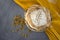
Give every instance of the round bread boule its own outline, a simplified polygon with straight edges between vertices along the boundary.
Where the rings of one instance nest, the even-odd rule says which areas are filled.
[[[25,23],[26,21],[26,25],[29,25],[27,27],[31,30],[33,31],[40,32],[44,30],[45,29],[50,26],[51,22],[51,20],[50,11],[46,8],[39,5],[34,5],[29,8],[28,9],[25,15],[25,21],[26,19]]]

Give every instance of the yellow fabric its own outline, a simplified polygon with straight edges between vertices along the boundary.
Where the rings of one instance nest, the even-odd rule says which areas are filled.
[[[60,7],[59,3],[60,5],[60,0],[53,0],[53,2],[51,2],[48,0],[14,0],[14,2],[18,4],[20,6],[26,11],[29,7],[35,4],[40,4],[40,5],[45,7],[49,9],[51,13],[52,19],[51,27],[46,29],[45,31],[48,36],[50,40],[60,40],[60,29],[59,31],[60,27]],[[54,3],[54,1],[55,1],[55,2]]]
[[[25,10],[26,10],[32,5],[37,4],[37,2],[32,0],[14,0],[14,2],[15,2]]]

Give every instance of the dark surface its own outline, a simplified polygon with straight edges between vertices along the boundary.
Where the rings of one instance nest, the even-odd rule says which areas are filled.
[[[30,33],[30,35],[28,38],[25,38],[20,34],[23,33],[29,34],[27,31],[28,29],[26,26],[25,28],[22,32],[21,30],[17,32],[11,32],[12,28],[14,30],[17,28],[13,27],[12,23],[13,19],[14,16],[18,15],[22,15],[23,18],[24,14],[24,10],[13,2],[13,0],[0,0],[0,40],[48,40],[48,38],[44,32],[38,33],[34,32]],[[21,26],[16,27],[19,28]]]

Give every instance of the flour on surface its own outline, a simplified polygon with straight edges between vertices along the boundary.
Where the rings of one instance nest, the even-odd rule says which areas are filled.
[[[39,9],[39,10],[32,11],[30,15],[31,19],[33,24],[37,26],[42,26],[47,24],[47,18],[45,12],[44,13],[43,9]]]

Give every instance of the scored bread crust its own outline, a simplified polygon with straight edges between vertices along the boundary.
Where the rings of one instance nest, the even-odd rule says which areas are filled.
[[[45,28],[49,27],[49,26],[51,23],[51,19],[49,10],[44,7],[43,7],[39,5],[34,5],[29,8],[28,9],[25,15],[25,20],[27,21],[25,21],[28,26],[27,26],[30,30],[34,31],[39,32],[45,29]],[[46,25],[35,27],[37,26],[33,24],[30,16],[30,13],[35,10],[39,10],[37,9],[43,9],[44,13],[45,12],[47,19],[47,24]]]

